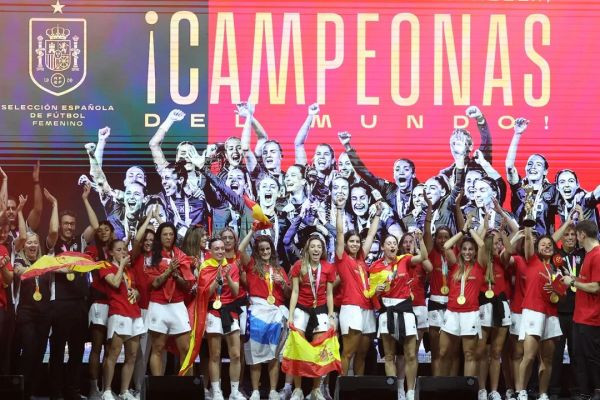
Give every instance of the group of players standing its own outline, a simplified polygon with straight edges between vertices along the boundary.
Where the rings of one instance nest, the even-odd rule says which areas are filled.
[[[399,376],[398,399],[413,399],[418,365],[417,352],[424,336],[434,376],[463,375],[479,377],[480,398],[501,399],[498,387],[503,372],[507,398],[527,399],[527,384],[538,359],[540,400],[559,387],[563,351],[567,342],[579,394],[600,399],[600,260],[597,204],[600,200],[600,186],[589,192],[580,187],[575,171],[560,169],[552,183],[548,179],[548,162],[540,153],[529,156],[522,179],[514,166],[518,145],[529,121],[517,118],[506,160],[506,180],[510,186],[511,212],[502,208],[507,194],[505,179],[492,167],[492,138],[482,112],[472,105],[465,113],[475,121],[480,134],[480,147],[474,153],[472,135],[464,129],[453,130],[449,142],[454,163],[420,184],[414,162],[404,157],[393,162],[393,182],[375,176],[361,160],[347,131],[337,135],[345,151],[336,159],[332,145],[319,143],[309,163],[304,144],[319,106],[311,105],[294,141],[295,163],[283,172],[281,144],[268,137],[249,103],[239,103],[235,110],[244,121],[241,137],[232,137],[199,153],[190,141],[178,144],[175,162],[168,162],[160,146],[172,124],[185,117],[182,111],[173,110],[148,143],[163,187],[159,194],[146,194],[146,172],[136,165],[126,171],[123,191],[112,187],[103,171],[103,155],[111,129],[99,129],[98,142],[85,145],[90,163],[90,178],[82,175],[83,199],[90,225],[78,236],[73,211],[58,212],[58,200],[39,182],[39,164],[34,171],[34,208],[25,219],[23,212],[27,197],[9,198],[5,174],[0,195],[3,254],[0,276],[8,293],[0,292],[0,328],[6,331],[11,316],[17,321],[11,352],[18,355],[18,369],[25,375],[27,392],[32,393],[50,329],[50,363],[52,398],[79,398],[79,371],[86,337],[93,343],[89,361],[92,398],[114,399],[111,384],[117,358],[125,346],[119,398],[135,398],[130,381],[139,392],[148,362],[152,376],[164,374],[164,350],[171,347],[183,360],[188,353],[193,322],[186,307],[195,296],[208,295],[208,311],[205,322],[206,353],[201,354],[201,368],[210,383],[206,394],[216,400],[224,398],[220,383],[221,341],[226,341],[229,360],[230,399],[244,399],[240,386],[244,363],[250,365],[252,400],[259,399],[260,366],[267,363],[270,383],[269,399],[303,399],[300,376],[287,376],[284,388],[277,393],[280,351],[262,356],[245,337],[261,329],[247,314],[273,313],[283,329],[289,325],[315,341],[330,328],[341,331],[343,374],[364,375],[366,356],[377,336],[387,375]],[[66,269],[24,281],[19,278],[45,251],[56,256],[66,251],[85,251],[94,259],[108,261],[111,266],[87,275]],[[37,234],[44,196],[52,207],[48,237],[42,242]],[[329,396],[324,377],[315,379],[310,397],[317,400]],[[271,226],[255,223],[247,200],[257,201]],[[107,218],[100,221],[88,199],[93,189],[97,192]],[[65,343],[69,346],[67,383],[62,374]],[[257,136],[254,152],[250,148],[253,130]],[[101,368],[100,356],[103,345],[105,357]],[[97,386],[102,368],[102,390]]]

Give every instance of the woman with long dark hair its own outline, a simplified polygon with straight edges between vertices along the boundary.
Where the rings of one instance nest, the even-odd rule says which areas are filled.
[[[254,232],[250,231],[240,244],[239,251],[243,268],[240,277],[241,284],[247,287],[250,298],[249,315],[249,339],[244,346],[246,363],[250,364],[250,372],[253,391],[249,400],[260,400],[259,387],[262,365],[267,363],[268,367],[270,388],[269,400],[279,400],[279,394],[276,390],[279,374],[279,355],[277,351],[281,346],[271,346],[268,353],[265,349],[263,341],[254,341],[255,337],[268,338],[273,331],[273,323],[277,323],[281,326],[280,341],[283,336],[283,326],[289,315],[285,304],[291,293],[288,276],[285,271],[279,264],[275,247],[272,240],[269,236],[263,235],[255,237],[251,255],[247,254],[246,250],[252,239]]]
[[[533,364],[539,354],[540,366],[539,389],[540,399],[548,399],[547,392],[549,385],[552,369],[552,363],[555,346],[555,340],[562,335],[559,322],[557,304],[561,296],[565,293],[564,286],[553,284],[555,282],[562,258],[558,253],[556,244],[550,235],[545,235],[538,238],[534,248],[532,228],[525,228],[525,257],[528,264],[526,289],[523,301],[523,306],[519,340],[523,340],[523,357],[517,373],[516,388],[519,400],[527,400],[527,394],[526,388],[530,377]]]
[[[163,375],[162,354],[169,336],[173,336],[179,355],[187,354],[189,346],[189,338],[191,330],[188,313],[183,300],[194,282],[194,277],[190,270],[190,262],[188,257],[178,248],[174,245],[177,233],[175,227],[172,223],[167,222],[159,225],[152,248],[151,266],[145,270],[149,280],[150,292],[148,311],[146,315],[146,325],[149,331],[152,345],[150,360],[150,368],[152,375],[157,376]]]

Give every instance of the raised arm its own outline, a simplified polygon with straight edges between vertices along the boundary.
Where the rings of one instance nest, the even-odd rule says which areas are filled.
[[[433,213],[433,206],[430,200],[424,192],[424,199],[427,205],[426,212],[425,222],[424,227],[423,240],[425,244],[427,251],[431,252],[434,246],[434,242],[431,230],[432,217]]]
[[[39,176],[40,170],[40,163],[39,159],[34,167],[32,176],[33,178],[33,208],[29,213],[27,219],[27,224],[31,230],[36,231],[39,227],[43,205],[43,199],[42,192],[40,184]]]
[[[102,168],[104,151],[108,137],[110,136],[110,127],[104,127],[98,130],[98,140],[96,146],[95,152],[94,154],[100,168]]]
[[[248,255],[246,250],[248,246],[249,246],[252,239],[254,233],[254,229],[251,229],[242,240],[239,245],[239,249],[240,257],[242,265],[246,265],[248,264],[250,260],[250,256]],[[242,271],[240,268],[240,275]]]
[[[525,259],[528,260],[535,254],[534,247],[534,240],[533,236],[532,229],[531,227],[526,227],[525,229],[524,246],[524,251]]]
[[[150,225],[150,221],[154,218],[158,220],[160,219],[158,212],[158,205],[154,204],[150,212],[148,212],[142,224],[138,229],[135,236],[132,246],[131,255],[131,259],[134,260],[141,254],[141,248],[140,244],[149,225]]]
[[[18,223],[19,234],[18,238],[16,238],[14,242],[14,246],[15,252],[19,252],[23,248],[26,241],[27,229],[26,223],[23,214],[23,209],[27,200],[27,196],[19,195],[19,203],[17,207],[17,211]]]
[[[295,138],[294,144],[295,150],[295,163],[302,165],[307,165],[308,160],[305,148],[305,142],[312,123],[314,119],[315,115],[319,113],[319,105],[316,103],[314,103],[309,106],[308,110],[308,114],[304,122],[300,128]]]
[[[50,203],[52,207],[51,212],[51,218],[50,218],[48,234],[46,240],[46,244],[48,249],[53,248],[58,238],[59,223],[58,208],[58,203],[56,198],[46,189],[44,189],[44,195],[46,199]]]
[[[98,219],[95,212],[90,204],[88,199],[91,189],[91,185],[85,185],[83,189],[82,198],[90,224],[84,231],[82,236],[83,236],[86,242],[90,242],[92,239],[95,232],[99,225]]]
[[[336,204],[336,239],[335,244],[336,258],[340,260],[343,256],[345,250],[343,222],[344,216],[344,208],[345,202],[342,197],[338,196],[335,200]]]
[[[362,247],[363,254],[366,255],[371,251],[372,244],[379,228],[380,223],[380,219],[383,211],[383,205],[381,201],[376,202],[376,211],[373,217],[366,237]]]
[[[156,132],[149,142],[149,146],[153,157],[153,160],[159,172],[168,165],[168,163],[161,148],[161,144],[167,132],[175,121],[181,121],[185,116],[185,112],[174,108],[169,114],[163,123],[161,124]]]
[[[268,134],[258,120],[253,115],[252,122],[252,127],[257,137],[257,140],[255,146],[254,152],[256,156],[260,156],[262,153],[262,149],[265,143],[268,139]]]
[[[0,168],[0,179],[2,179],[2,183],[0,187],[0,211],[1,211],[5,210],[7,206],[8,196],[8,179],[7,175],[1,167]]]
[[[464,195],[464,186],[460,191],[458,197],[457,195],[456,201],[454,207],[454,214],[458,231],[462,231],[464,227],[465,221],[465,220],[461,207],[462,200]]]
[[[350,143],[351,135],[348,131],[338,132],[338,137],[355,171],[369,185],[378,190],[385,196],[386,188],[390,183],[384,179],[379,178],[372,174],[360,158],[357,153],[352,147]]]
[[[477,260],[480,265],[485,267],[486,266],[488,262],[488,258],[485,243],[483,239],[476,230],[472,229],[470,229],[470,233],[473,238],[474,239],[478,246]]]
[[[105,277],[105,281],[112,287],[118,289],[122,282],[123,278],[123,274],[125,266],[130,263],[130,256],[125,256],[120,261],[118,266],[117,273],[113,274],[109,274]]]
[[[571,211],[568,216],[564,223],[552,234],[552,238],[556,243],[560,241],[564,235],[568,227],[573,226],[573,216],[576,212],[580,217],[584,215],[582,209],[579,205],[576,205]]]
[[[416,264],[425,262],[425,261],[429,262],[428,257],[428,252],[426,247],[419,232],[415,232],[415,241],[417,246],[417,254],[411,258],[411,264],[414,265]]]
[[[519,143],[523,133],[526,129],[528,125],[529,121],[524,118],[519,118],[515,120],[514,130],[514,134],[509,147],[506,158],[505,163],[507,180],[509,184],[514,185],[518,183],[519,179],[518,173],[515,165],[515,161]]]
[[[252,121],[253,121],[254,105],[250,103],[240,103],[236,105],[236,113],[240,116],[245,118],[245,122],[242,130],[241,137],[241,143],[242,151],[244,155],[247,168],[251,171],[255,168],[257,164],[257,160],[255,154],[250,150]]]
[[[489,128],[485,118],[482,113],[480,109],[476,106],[471,106],[467,108],[466,113],[467,116],[476,120],[479,133],[480,133],[480,145],[478,151],[482,153],[486,160],[490,163],[492,162],[492,139]]]

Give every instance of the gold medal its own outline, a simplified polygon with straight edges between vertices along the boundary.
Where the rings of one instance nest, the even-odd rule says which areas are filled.
[[[449,287],[444,285],[443,287],[442,285],[440,292],[444,295],[448,295],[449,291]]]
[[[578,289],[574,286],[571,286],[571,291],[575,293],[577,290]]]
[[[222,304],[220,300],[218,299],[213,302],[213,309],[217,310],[221,308]]]
[[[489,299],[491,299],[494,297],[494,293],[493,290],[487,290],[485,293],[485,297]]]
[[[73,273],[67,273],[66,276],[67,280],[72,281],[75,279],[75,274]]]
[[[34,300],[38,302],[41,301],[42,297],[42,295],[36,287],[36,290],[32,296]]]
[[[553,292],[550,296],[550,302],[554,304],[558,303],[560,299],[559,295]]]
[[[275,304],[275,297],[273,295],[269,295],[267,298],[267,303],[271,305]]]
[[[457,303],[460,305],[464,305],[466,302],[466,297],[463,295],[459,295],[457,299]]]

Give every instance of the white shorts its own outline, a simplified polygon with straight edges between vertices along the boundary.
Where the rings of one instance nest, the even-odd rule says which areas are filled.
[[[416,317],[417,325],[417,329],[427,329],[429,326],[428,310],[426,306],[413,306],[413,311]]]
[[[224,333],[221,318],[216,316],[208,312],[206,322],[206,333],[223,335]],[[239,319],[235,318],[232,323],[229,334],[240,330],[240,326]]]
[[[101,325],[106,327],[108,322],[108,311],[109,307],[107,304],[93,303],[90,308],[88,314],[88,319],[89,325]]]
[[[151,302],[150,301],[145,321],[147,330],[169,335],[177,335],[191,331],[188,312],[183,302],[163,304]]]
[[[522,317],[522,314],[518,313],[511,312],[511,324],[509,332],[510,334],[515,336],[519,336]]]
[[[562,334],[558,317],[554,316],[548,316],[539,312],[527,309],[523,309],[520,329],[519,334],[519,340],[524,340],[525,336],[527,335],[540,337],[540,340],[546,340],[561,336]]]
[[[147,330],[141,317],[133,318],[115,314],[110,316],[108,320],[107,334],[107,338],[111,339],[115,333],[124,338],[125,341],[133,337],[144,334]]]
[[[417,335],[417,325],[415,315],[407,312],[403,313],[405,330],[405,337]],[[382,334],[389,334],[387,323],[388,319],[387,316],[387,312],[383,312],[385,313],[380,314],[378,320],[378,338]],[[391,307],[396,305],[406,300],[402,299],[382,298],[382,303],[387,307]],[[397,327],[397,314],[394,314],[396,321],[395,320]]]
[[[362,332],[362,334],[370,334],[376,332],[375,315],[373,310],[364,309],[356,305],[342,305],[340,309],[339,318],[340,328],[342,335],[348,334],[350,328],[351,329]]]
[[[441,328],[444,324],[444,320],[445,310],[432,310],[428,312],[428,322],[429,326]],[[441,304],[447,304],[448,300],[448,296],[443,296],[431,295],[430,300],[434,301]]]
[[[477,335],[481,337],[481,326],[480,322],[479,311],[461,312],[455,312],[447,310],[445,313],[444,322],[442,329],[443,331],[455,336],[472,336]]]
[[[293,316],[293,326],[305,333],[309,318],[309,314],[298,308],[295,308]],[[314,328],[313,333],[326,332],[329,327],[329,318],[327,313],[321,313],[317,315],[318,322],[316,327]]]
[[[492,313],[493,307],[492,303],[488,303],[483,305],[479,307],[479,314],[481,322],[481,327],[493,327],[493,322]],[[507,327],[511,326],[511,316],[510,309],[509,305],[507,301],[502,301],[504,309],[504,313],[505,317],[502,320],[501,327]]]

